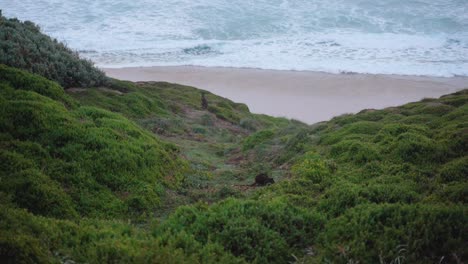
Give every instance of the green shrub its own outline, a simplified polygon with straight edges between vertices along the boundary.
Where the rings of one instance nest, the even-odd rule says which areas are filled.
[[[214,122],[214,121],[211,115],[207,114],[205,114],[201,116],[200,120],[200,124],[206,126],[211,126],[209,127],[213,126]]]
[[[233,107],[237,110],[241,112],[249,113],[250,111],[247,105],[242,103],[233,103]]]
[[[333,146],[330,153],[333,157],[342,159],[346,161],[351,161],[357,164],[364,164],[373,161],[381,160],[381,156],[379,152],[377,147],[373,144],[359,141],[355,140],[345,140]]]
[[[280,234],[264,226],[258,221],[254,219],[240,216],[239,217],[227,222],[223,227],[218,236],[217,241],[224,246],[224,248],[236,256],[245,256],[248,261],[259,263],[281,263],[287,259],[288,253],[288,246]]]
[[[243,143],[242,148],[245,151],[251,149],[260,144],[270,139],[274,136],[274,132],[271,130],[263,130],[255,133],[251,135],[244,139]]]
[[[381,128],[382,124],[377,122],[361,121],[356,122],[351,122],[343,127],[335,131],[325,134],[321,139],[321,143],[326,144],[334,144],[342,140],[346,136],[359,134],[364,135],[373,135],[377,133]]]
[[[2,180],[2,190],[10,196],[12,202],[37,214],[59,217],[76,217],[76,213],[89,216],[99,216],[108,218],[138,215],[155,208],[160,204],[161,186],[177,187],[181,184],[186,164],[177,157],[177,149],[172,145],[161,142],[152,135],[118,114],[92,107],[65,107],[62,103],[45,96],[50,94],[54,97],[59,86],[53,85],[43,78],[19,71],[8,71],[11,76],[5,81],[0,79],[0,84],[8,88],[0,90],[0,97],[3,103],[0,109],[0,133],[7,135],[4,141],[0,141],[2,148],[0,158],[4,168],[0,173]],[[40,89],[28,89],[28,85],[16,80],[39,80],[38,84],[45,83]],[[58,98],[72,101],[65,94]],[[15,78],[12,74],[17,72],[21,78]],[[52,92],[47,91],[48,86]]]
[[[6,193],[10,193],[14,189],[14,201],[19,207],[26,208],[31,212],[39,215],[43,215],[60,218],[73,218],[77,217],[77,213],[69,196],[64,191],[59,184],[40,172],[36,169],[27,169],[14,173],[10,174],[3,178],[3,183],[0,189]]]
[[[32,91],[55,100],[59,100],[65,103],[69,106],[75,106],[77,102],[75,102],[65,95],[63,88],[58,85],[57,83],[53,82],[34,74],[30,74],[21,70],[13,68],[0,64],[0,84],[2,84],[2,90],[6,91],[10,89],[16,89],[28,91]]]
[[[85,219],[75,222],[35,216],[22,210],[14,209],[0,205],[0,258],[3,263],[62,263],[66,262],[89,263],[233,263],[243,263],[242,259],[235,258],[220,246],[212,243],[202,245],[190,236],[176,236],[165,239],[153,236],[146,230],[142,230],[123,222]]]
[[[295,164],[290,170],[297,176],[311,181],[315,183],[321,183],[324,179],[329,178],[336,168],[335,167],[336,165],[332,162],[321,159],[319,155],[313,152],[307,152],[303,157],[301,161]]]
[[[393,144],[389,146],[389,147],[398,158],[405,162],[420,163],[425,162],[438,161],[439,157],[439,150],[435,141],[423,135],[411,132],[407,132],[399,135],[396,139]]]
[[[431,115],[442,116],[448,113],[454,109],[454,107],[453,106],[444,104],[440,102],[428,102],[420,107],[417,112],[418,113],[427,114]]]
[[[321,198],[318,204],[318,208],[325,213],[332,217],[339,216],[347,210],[365,201],[360,195],[361,187],[358,185],[349,182],[343,181],[339,181],[334,183],[331,187],[327,189]]]
[[[441,137],[445,139],[445,142],[444,142],[448,149],[445,156],[460,157],[466,155],[468,148],[468,128],[453,128],[441,132]],[[468,107],[464,114],[468,113]]]
[[[451,105],[455,107],[460,107],[464,105],[468,102],[468,90],[465,89],[452,94],[444,95],[439,99],[439,101],[445,104]]]
[[[39,27],[28,21],[22,22],[16,19],[10,19],[0,16],[0,64],[5,64],[9,66],[26,70],[30,72],[35,73],[57,82],[65,87],[82,87],[97,86],[105,84],[108,81],[103,72],[93,66],[91,61],[80,59],[77,53],[72,51],[63,44],[41,33]]]
[[[240,124],[241,127],[248,130],[253,131],[255,132],[258,128],[260,125],[258,121],[251,118],[243,118],[245,119],[241,119],[239,124]]]
[[[356,207],[345,214],[329,222],[320,240],[325,246],[324,254],[328,260],[337,263],[349,263],[350,261],[364,263],[377,263],[381,262],[388,263],[400,256],[409,263],[431,263],[438,262],[443,259],[449,262],[456,262],[455,255],[464,260],[467,256],[467,243],[463,233],[467,226],[467,209],[459,206],[415,205],[389,205],[385,204],[379,205],[368,204]],[[403,252],[399,251],[403,245],[406,250]]]
[[[240,192],[237,190],[231,187],[227,186],[223,186],[216,194],[216,198],[219,200],[220,200],[231,197],[238,197],[240,196]]]
[[[313,140],[309,130],[301,126],[297,127],[294,125],[288,125],[288,126],[278,131],[275,136],[276,142],[279,140],[283,141],[283,148],[279,151],[277,155],[273,160],[275,165],[283,165],[288,163],[292,163],[296,162],[299,157],[308,150],[311,149],[311,145],[313,144]]]
[[[296,154],[303,153],[311,143],[311,140],[309,136],[309,132],[305,129],[301,129],[296,133],[292,134],[290,138],[288,138],[288,140],[285,145],[285,149],[289,152],[293,152]]]
[[[443,182],[460,181],[467,181],[468,179],[468,156],[466,156],[461,158],[453,160],[447,163],[442,166],[439,175],[440,173],[440,178]]]
[[[192,128],[192,132],[198,134],[206,134],[207,132],[207,131],[204,127],[200,126],[196,126]]]
[[[465,182],[453,182],[437,186],[432,195],[426,197],[425,201],[429,203],[445,203],[464,204],[468,204],[468,182],[464,181]]]
[[[161,226],[161,230],[170,230],[174,233],[185,232],[193,235],[196,240],[204,244],[210,241],[218,243],[235,255],[242,257],[249,261],[264,263],[284,263],[292,258],[286,253],[302,248],[312,241],[316,233],[323,224],[323,219],[320,215],[302,210],[281,201],[266,203],[248,200],[244,201],[232,199],[227,199],[208,208],[201,205],[197,207],[181,207]]]
[[[114,92],[99,88],[88,88],[87,90],[79,93],[71,94],[83,104],[102,108],[116,113],[120,113],[129,118],[145,118],[157,116],[167,116],[167,107],[156,95],[148,96],[143,93],[132,91],[122,94],[115,94]]]
[[[434,117],[431,115],[424,114],[426,115],[411,115],[404,118],[401,121],[402,124],[409,124],[407,125],[420,124],[428,125],[434,122]]]
[[[420,196],[417,192],[413,182],[407,181],[405,182],[401,182],[394,184],[389,183],[381,184],[369,184],[364,188],[360,191],[360,196],[372,203],[413,203],[418,201]]]
[[[385,125],[374,138],[374,142],[382,144],[389,144],[393,142],[399,136],[404,133],[410,132],[420,134],[426,136],[430,135],[429,134],[427,127],[418,125],[408,125],[397,123],[390,123],[392,124]]]
[[[222,108],[224,107],[214,106],[210,105],[209,107],[208,105],[208,111],[209,111],[216,115],[216,117],[220,118],[221,119],[232,123],[235,124],[239,123],[240,119],[239,115],[236,112],[235,113],[231,107]]]
[[[390,114],[386,111],[382,110],[368,109],[366,109],[359,112],[357,117],[361,120],[366,121],[373,121],[371,122],[379,121],[383,119],[389,115]]]

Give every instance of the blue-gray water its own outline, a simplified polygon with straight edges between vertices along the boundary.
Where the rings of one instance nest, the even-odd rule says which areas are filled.
[[[442,76],[468,75],[468,0],[231,0],[17,0],[0,0],[0,6],[5,16],[37,22],[45,32],[63,41],[100,66],[112,67],[166,65],[188,65],[242,67],[291,70],[311,70],[331,72],[351,72],[428,75]]]

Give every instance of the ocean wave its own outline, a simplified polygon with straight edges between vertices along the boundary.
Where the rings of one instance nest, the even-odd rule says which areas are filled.
[[[45,32],[63,41],[99,66],[108,67],[174,65],[190,65],[257,68],[287,70],[315,70],[338,73],[345,72],[429,75],[441,76],[468,75],[468,2],[456,0],[278,0],[265,1],[223,0],[202,0],[198,1],[182,0],[163,0],[127,1],[119,0],[81,1],[25,0],[20,4],[12,0],[5,0],[2,4],[4,14],[38,22]]]
[[[185,54],[192,55],[196,56],[209,54],[211,53],[215,53],[215,51],[208,45],[196,45],[196,46],[188,48],[184,48],[183,51]]]

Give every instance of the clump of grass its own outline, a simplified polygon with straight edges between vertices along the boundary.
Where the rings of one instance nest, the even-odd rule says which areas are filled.
[[[370,263],[391,262],[400,253],[398,245],[407,244],[405,257],[407,262],[416,263],[437,262],[443,257],[451,257],[452,253],[464,258],[465,252],[462,231],[465,225],[464,210],[460,207],[449,207],[437,205],[401,205],[395,204],[391,205],[385,204],[362,205],[350,210],[342,216],[328,223],[321,239],[326,245],[326,257],[333,262],[340,262],[350,258]]]
[[[0,258],[7,263],[51,263],[70,262],[111,263],[222,263],[244,263],[243,259],[237,258],[227,252],[218,244],[208,243],[204,245],[197,241],[191,236],[184,234],[179,234],[175,236],[156,236],[146,230],[140,229],[126,222],[113,220],[109,221],[94,219],[82,219],[78,221],[62,220],[37,216],[20,209],[14,209],[0,205]]]
[[[381,158],[379,152],[377,148],[374,144],[364,142],[356,140],[344,140],[337,144],[333,145],[330,153],[333,157],[342,159],[347,161],[351,161],[360,164],[365,164],[372,161],[380,160]]]
[[[468,173],[468,156],[467,156],[456,159],[455,159],[445,164],[441,167],[439,175],[442,182],[462,181],[466,180]]]
[[[323,160],[319,155],[314,152],[308,152],[303,156],[302,160],[294,165],[291,170],[297,177],[301,177],[305,179],[309,180],[315,183],[320,183],[327,178],[331,176],[336,169],[334,162],[330,161]]]
[[[271,138],[274,136],[274,132],[271,130],[263,130],[255,133],[246,138],[243,143],[242,148],[245,151],[253,148],[257,145],[258,145]]]
[[[211,207],[201,205],[180,208],[161,226],[162,230],[170,230],[173,236],[184,231],[194,235],[197,240],[203,243],[210,241],[218,243],[234,255],[241,257],[250,262],[273,263],[282,263],[291,260],[291,256],[287,254],[290,250],[299,249],[312,241],[314,235],[323,224],[323,218],[319,215],[312,212],[302,211],[291,205],[280,201],[272,202],[267,204],[256,201],[245,201],[233,199],[227,199]]]

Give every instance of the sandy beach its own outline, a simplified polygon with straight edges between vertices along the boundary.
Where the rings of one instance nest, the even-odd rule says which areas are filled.
[[[468,87],[468,77],[458,77],[448,78],[390,75],[352,74],[331,74],[318,72],[298,71],[285,71],[233,68],[182,66],[165,67],[103,68],[107,75],[119,79],[135,81],[164,81],[178,83],[197,87],[238,102],[246,103],[252,112],[297,119],[310,124],[327,120],[335,116],[347,113],[355,113],[365,109],[380,109],[391,106],[395,106],[429,97],[437,97],[463,89]]]

